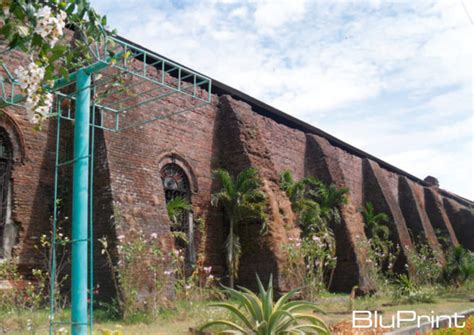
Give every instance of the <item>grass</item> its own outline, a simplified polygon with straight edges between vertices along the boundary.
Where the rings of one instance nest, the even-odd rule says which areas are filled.
[[[351,320],[353,310],[377,310],[388,317],[398,310],[414,310],[418,313],[430,314],[432,310],[436,314],[450,314],[474,308],[474,303],[469,300],[473,298],[474,291],[472,285],[462,289],[440,292],[433,303],[403,304],[394,304],[390,296],[382,292],[372,297],[357,298],[351,306],[348,294],[323,294],[316,303],[327,313],[321,316],[328,324],[333,325],[343,321]],[[98,309],[95,314],[95,334],[103,334],[102,330],[118,330],[123,334],[178,335],[189,334],[189,328],[197,326],[211,318],[221,318],[225,315],[218,309],[210,308],[203,302],[177,301],[174,308],[163,309],[157,318],[152,319],[142,316],[126,322],[118,320],[108,320],[106,315]],[[47,310],[33,311],[27,311],[23,310],[9,313],[0,312],[0,333],[15,335],[23,334],[36,335],[48,334],[48,318],[49,314]],[[69,312],[65,311],[57,316],[57,320],[67,321],[69,317]],[[29,326],[34,331],[28,330]]]

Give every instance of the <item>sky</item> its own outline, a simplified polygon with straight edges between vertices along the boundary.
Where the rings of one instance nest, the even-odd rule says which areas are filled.
[[[323,1],[213,1],[91,0],[98,13],[107,15],[109,28],[116,28],[119,34],[152,50],[248,94],[321,129],[422,179],[429,174],[439,179],[440,187],[474,200],[474,119],[473,90],[474,0]]]

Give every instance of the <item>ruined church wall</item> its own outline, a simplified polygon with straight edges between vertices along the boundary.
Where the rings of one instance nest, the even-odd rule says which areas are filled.
[[[279,173],[289,169],[296,179],[311,175],[349,189],[349,203],[341,209],[343,224],[337,228],[340,261],[334,280],[334,289],[348,291],[356,284],[370,291],[365,265],[365,254],[355,243],[365,235],[359,210],[368,201],[374,202],[379,210],[387,212],[395,222],[392,228],[394,238],[402,244],[413,244],[407,229],[423,231],[433,248],[440,244],[434,233],[436,229],[444,229],[453,243],[473,249],[473,216],[466,203],[450,197],[435,187],[428,187],[388,169],[371,160],[360,157],[323,137],[294,129],[253,111],[250,105],[228,96],[213,96],[211,104],[188,112],[119,133],[96,130],[95,191],[95,237],[108,236],[114,244],[118,236],[134,229],[143,229],[146,234],[158,233],[160,242],[165,250],[171,250],[172,242],[160,172],[162,165],[173,161],[183,167],[191,182],[194,217],[205,219],[207,236],[206,251],[206,265],[213,266],[213,273],[218,276],[225,276],[224,245],[227,230],[221,208],[211,207],[211,194],[218,186],[212,178],[212,170],[223,166],[236,173],[249,166],[257,166],[265,182],[264,189],[270,202],[268,212],[274,230],[263,244],[243,255],[239,282],[251,287],[256,270],[262,272],[265,279],[273,271],[279,290],[284,291],[294,284],[286,281],[284,274],[285,254],[283,248],[289,237],[298,235],[291,207],[285,194],[279,188]],[[13,191],[12,217],[19,230],[18,243],[14,249],[23,272],[27,274],[42,261],[35,247],[41,234],[48,233],[52,214],[55,142],[55,119],[46,122],[42,131],[34,131],[27,119],[23,109],[7,108],[4,116],[0,117],[0,125],[8,131],[15,147],[14,166],[12,175]],[[151,102],[130,113],[129,120],[144,118],[158,106]],[[172,95],[164,101],[168,106],[192,107],[189,98]],[[95,248],[98,279],[107,279],[107,272],[102,270],[104,264],[99,248]],[[256,243],[257,227],[253,225],[242,233],[247,242]],[[136,89],[145,90],[150,88],[145,85]],[[104,290],[108,280],[103,280]]]

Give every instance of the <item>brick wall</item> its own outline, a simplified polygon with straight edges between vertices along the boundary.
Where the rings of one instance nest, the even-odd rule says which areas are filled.
[[[307,176],[316,176],[326,182],[349,188],[349,203],[341,208],[342,224],[333,228],[336,232],[338,263],[333,284],[333,290],[348,291],[356,284],[364,291],[370,291],[371,287],[365,266],[365,252],[358,247],[357,240],[366,238],[359,209],[368,201],[373,202],[377,210],[386,212],[392,218],[391,237],[395,242],[411,247],[413,241],[408,230],[424,235],[433,248],[439,248],[439,242],[433,230],[440,229],[449,236],[453,245],[459,243],[472,250],[474,216],[466,207],[471,204],[434,187],[429,188],[416,181],[388,170],[384,166],[352,153],[323,137],[294,129],[255,112],[250,105],[230,97],[214,95],[211,105],[119,133],[96,130],[95,191],[94,237],[106,236],[115,244],[117,235],[141,228],[147,233],[158,233],[162,247],[170,251],[173,243],[170,233],[170,224],[166,211],[160,169],[167,162],[175,162],[183,167],[192,185],[192,201],[194,217],[206,220],[206,265],[212,265],[214,274],[225,279],[224,243],[227,231],[227,224],[221,209],[210,205],[211,195],[218,187],[212,177],[212,169],[225,167],[235,174],[249,166],[256,166],[264,182],[264,190],[269,200],[268,210],[270,227],[270,235],[260,238],[258,223],[248,225],[240,231],[243,244],[251,247],[244,249],[238,283],[255,288],[255,273],[259,273],[264,281],[273,273],[278,290],[284,291],[295,285],[283,275],[286,256],[283,248],[290,238],[299,235],[288,199],[279,187],[279,173],[289,169],[297,179]],[[14,146],[13,193],[13,219],[20,229],[16,250],[23,273],[28,274],[31,268],[41,263],[41,258],[34,247],[40,235],[49,231],[52,211],[55,140],[55,120],[46,122],[42,131],[33,131],[22,109],[8,108],[0,118],[0,126],[6,129]],[[144,105],[126,115],[125,122],[131,123],[148,118],[163,107],[191,107],[192,103],[189,98],[171,95],[162,102]],[[111,294],[110,275],[97,246],[95,268],[97,279],[106,295]],[[62,153],[67,157],[72,149],[71,123],[64,128]],[[63,172],[66,187],[70,181],[71,170]],[[142,91],[150,88],[146,84],[134,88]]]

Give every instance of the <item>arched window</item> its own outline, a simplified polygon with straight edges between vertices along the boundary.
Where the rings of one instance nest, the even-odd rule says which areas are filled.
[[[13,238],[9,232],[8,226],[11,220],[11,187],[10,182],[12,159],[12,146],[8,135],[4,128],[0,128],[0,258],[11,258],[11,247],[14,242],[10,240]]]
[[[166,203],[172,199],[177,197],[181,197],[189,202],[191,197],[189,182],[188,178],[185,173],[181,167],[174,163],[171,163],[164,166],[161,171],[161,177],[163,181],[163,185],[165,193]]]
[[[191,204],[191,193],[189,180],[183,169],[178,165],[174,163],[169,163],[162,168],[161,173],[166,202],[168,204],[173,199],[180,197],[190,204]],[[175,234],[175,243],[178,248],[185,250],[186,256],[186,264],[189,269],[195,262],[194,233],[194,223],[192,211],[184,210],[176,219],[171,228],[172,232],[178,233],[180,234]],[[178,236],[184,233],[186,241]]]

